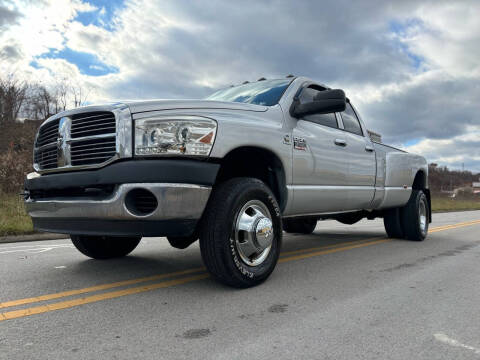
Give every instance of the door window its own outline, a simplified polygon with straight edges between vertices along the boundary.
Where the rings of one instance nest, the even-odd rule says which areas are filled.
[[[363,133],[358,119],[353,109],[350,104],[350,103],[347,102],[345,111],[341,112],[341,116],[343,121],[345,131],[347,131],[358,135],[363,136]]]

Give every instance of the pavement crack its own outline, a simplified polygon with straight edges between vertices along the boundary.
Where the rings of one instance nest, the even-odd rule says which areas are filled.
[[[287,311],[288,305],[289,304],[276,304],[269,307],[268,310],[271,313],[284,313]]]
[[[212,332],[210,329],[206,328],[203,328],[199,329],[192,329],[185,331],[182,335],[183,338],[188,339],[197,339],[206,337],[210,336]]]

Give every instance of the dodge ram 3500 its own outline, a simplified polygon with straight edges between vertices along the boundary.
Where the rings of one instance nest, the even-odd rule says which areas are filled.
[[[37,230],[69,234],[75,247],[86,256],[99,260],[129,255],[144,236],[165,236],[173,247],[184,249],[199,238],[202,258],[208,270],[218,280],[234,287],[248,287],[261,283],[272,273],[279,256],[283,232],[312,234],[319,219],[335,219],[345,224],[352,224],[363,218],[382,217],[388,237],[420,241],[426,238],[431,217],[427,162],[424,158],[387,146],[370,136],[359,114],[342,90],[331,89],[304,77],[288,77],[283,79],[263,80],[223,89],[204,100],[172,100],[128,101],[98,106],[89,106],[62,112],[47,119],[39,128],[34,147],[34,172],[28,175],[25,184],[26,207]]]

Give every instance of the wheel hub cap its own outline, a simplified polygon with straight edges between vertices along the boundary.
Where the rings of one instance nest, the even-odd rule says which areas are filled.
[[[419,208],[419,218],[420,230],[424,233],[426,232],[427,220],[427,208],[424,201],[420,201]]]
[[[259,250],[263,250],[270,246],[272,242],[273,236],[273,228],[271,220],[269,218],[263,217],[257,223],[255,231],[255,242]]]
[[[234,241],[238,254],[244,263],[250,266],[257,266],[264,262],[270,252],[274,237],[273,225],[270,213],[267,207],[260,200],[251,200],[244,205],[238,213],[235,222],[233,232]]]

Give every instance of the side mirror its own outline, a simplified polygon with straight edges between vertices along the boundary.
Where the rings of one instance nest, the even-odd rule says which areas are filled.
[[[327,90],[321,91],[314,97],[313,101],[307,103],[301,104],[297,102],[293,102],[290,112],[292,116],[297,118],[302,116],[314,114],[324,114],[344,111],[346,108],[346,99],[344,91],[340,89],[335,89],[333,90]]]

